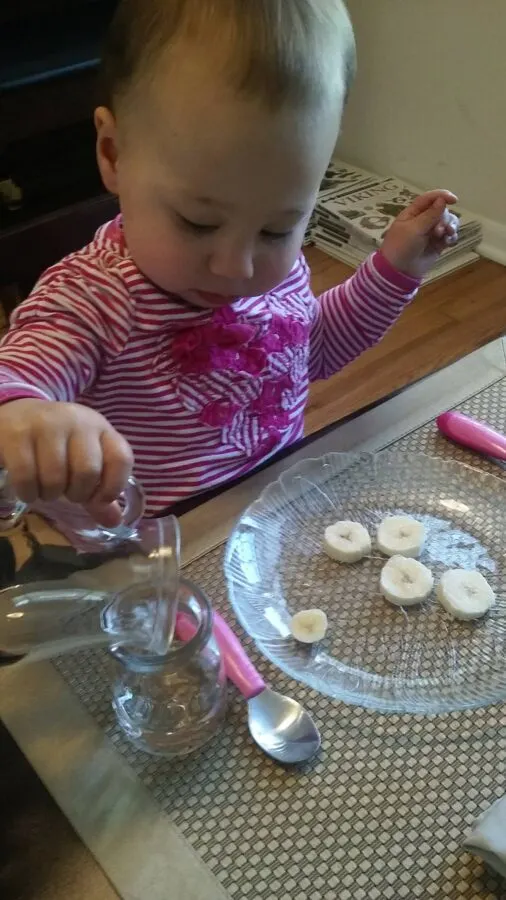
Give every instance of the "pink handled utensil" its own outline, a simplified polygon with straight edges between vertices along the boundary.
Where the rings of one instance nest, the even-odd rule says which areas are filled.
[[[213,632],[224,660],[226,674],[248,702],[248,722],[250,733],[254,740],[267,755],[284,764],[304,763],[317,753],[321,744],[320,734],[311,717],[298,702],[271,690],[256,669],[236,636],[218,612],[213,613]],[[184,641],[191,639],[195,632],[195,625],[187,617],[179,614],[176,621],[176,637]]]
[[[485,424],[458,412],[451,411],[438,416],[437,424],[440,431],[444,436],[457,443],[479,453],[499,460],[506,461],[506,436],[496,431]]]

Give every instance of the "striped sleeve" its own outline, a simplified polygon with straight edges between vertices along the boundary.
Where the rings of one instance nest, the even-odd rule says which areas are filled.
[[[380,252],[376,252],[366,260],[353,276],[340,285],[323,293],[317,300],[317,308],[312,330],[309,375],[311,381],[327,378],[339,371],[365,351],[379,342],[417,292],[420,282],[395,270]]]
[[[130,316],[128,294],[112,281],[102,285],[99,274],[94,278],[93,272],[80,271],[80,264],[67,267],[64,261],[45,274],[30,296],[13,313],[10,329],[0,344],[0,403],[23,398],[38,398],[48,400],[72,402],[79,398],[95,380],[103,358],[119,353],[127,340]]]

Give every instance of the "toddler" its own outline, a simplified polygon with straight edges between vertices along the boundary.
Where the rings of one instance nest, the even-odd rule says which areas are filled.
[[[396,219],[382,246],[349,280],[315,299],[301,245],[320,183],[336,143],[343,107],[355,66],[354,37],[342,0],[121,0],[113,22],[103,61],[104,104],[95,111],[98,162],[105,187],[119,198],[121,215],[100,228],[89,245],[52,266],[13,315],[10,330],[0,346],[0,458],[19,497],[29,503],[67,498],[82,504],[104,526],[119,522],[118,498],[132,469],[147,493],[147,514],[156,514],[180,499],[247,473],[280,449],[301,438],[309,383],[332,375],[378,341],[397,318],[444,247],[457,239],[457,220],[447,209],[457,198],[445,190],[422,195]]]

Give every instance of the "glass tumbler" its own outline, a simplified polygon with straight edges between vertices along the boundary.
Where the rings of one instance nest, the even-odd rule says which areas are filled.
[[[193,637],[184,643],[175,639],[166,655],[157,657],[144,650],[134,652],[127,646],[112,647],[111,652],[116,665],[113,679],[113,706],[119,724],[127,737],[137,748],[154,755],[169,757],[185,756],[199,749],[214,735],[221,725],[225,716],[227,699],[227,684],[223,661],[212,631],[212,610],[208,599],[198,587],[183,578],[180,582],[177,600],[178,613],[191,621],[196,631]],[[130,590],[136,593],[150,591],[149,586],[134,585]],[[149,596],[137,598],[149,605]]]

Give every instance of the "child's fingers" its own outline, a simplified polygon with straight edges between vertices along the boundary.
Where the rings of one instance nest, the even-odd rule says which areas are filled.
[[[446,249],[456,244],[458,240],[458,234],[450,235],[444,234],[438,237],[434,232],[431,236],[429,246],[431,252],[441,253]]]
[[[450,238],[454,243],[458,238],[459,218],[446,209],[443,214],[440,221],[435,226],[433,230],[433,238],[437,239]]]
[[[69,480],[69,474],[67,450],[67,434],[55,432],[52,436],[43,432],[38,434],[35,444],[35,448],[40,499],[49,502],[56,500],[66,493]]]
[[[445,209],[444,202],[440,196],[433,200],[432,204],[415,215],[413,212],[414,204],[406,210],[411,220],[411,226],[419,236],[423,235],[429,237],[435,234],[442,224],[444,230],[444,217]]]
[[[29,435],[22,437],[18,437],[14,444],[3,449],[2,464],[9,473],[9,482],[18,497],[25,503],[33,503],[39,498],[39,487],[35,447]]]
[[[107,528],[115,528],[121,524],[122,512],[118,502],[108,503],[104,503],[95,499],[84,505],[95,522]]]
[[[67,447],[69,474],[69,481],[65,493],[67,498],[72,502],[84,504],[93,497],[100,483],[103,463],[99,432],[93,430],[88,433],[77,430],[71,434]]]
[[[133,455],[129,444],[116,432],[112,430],[104,431],[101,436],[101,442],[103,463],[100,484],[95,496],[97,500],[106,503],[113,503],[125,489],[133,468]]]
[[[447,205],[452,205],[457,202],[457,196],[453,193],[446,190],[439,189],[427,192],[415,198],[405,211],[411,218],[415,218],[438,206],[442,211]]]
[[[94,495],[86,507],[89,512],[98,523],[106,527],[116,527],[121,523],[122,511],[117,499],[125,489],[133,467],[133,454],[129,445],[120,435],[111,429],[102,433],[100,438],[102,461],[102,468],[99,485]]]
[[[446,224],[446,231],[448,235],[454,235],[458,234],[460,223],[459,217],[452,213],[447,210],[448,218]]]

